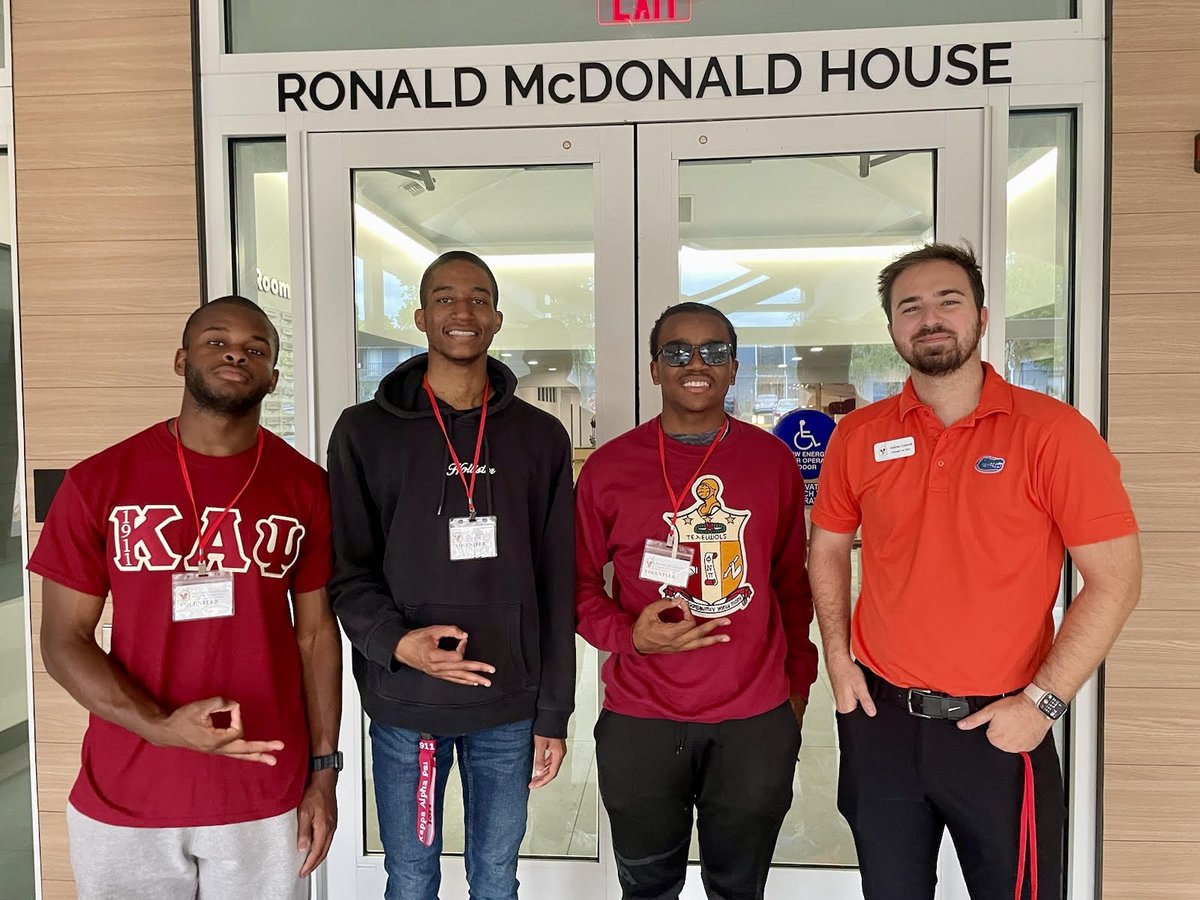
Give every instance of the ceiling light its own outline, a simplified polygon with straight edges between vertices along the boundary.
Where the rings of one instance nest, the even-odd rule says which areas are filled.
[[[792,362],[797,362],[802,361],[802,357],[800,356],[793,356],[791,359]]]
[[[1057,173],[1058,153],[1057,148],[1053,148],[1007,181],[1007,202],[1011,203]]]
[[[810,352],[818,353],[823,351],[824,347],[812,347],[811,349],[810,347]]]
[[[422,265],[427,265],[437,257],[436,247],[432,248],[424,243],[405,233],[398,228],[359,204],[354,205],[354,221],[356,226],[366,229],[414,259]]]
[[[500,355],[503,358],[510,358],[514,355],[510,352],[501,352]]]
[[[527,365],[531,366],[535,366],[539,364],[537,360],[527,360]]]
[[[548,367],[548,371],[552,372],[556,372],[558,368],[554,367]]]
[[[778,363],[778,368],[788,368],[788,364],[786,363],[780,363],[779,365]]]

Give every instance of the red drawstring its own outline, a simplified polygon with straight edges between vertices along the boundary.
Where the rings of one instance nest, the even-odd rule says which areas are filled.
[[[1031,758],[1027,752],[1021,752],[1024,763],[1024,784],[1020,826],[1019,852],[1014,900],[1021,900],[1021,891],[1025,878],[1027,847],[1028,853],[1031,892],[1030,896],[1031,900],[1038,900],[1038,864],[1035,795],[1034,776]]]

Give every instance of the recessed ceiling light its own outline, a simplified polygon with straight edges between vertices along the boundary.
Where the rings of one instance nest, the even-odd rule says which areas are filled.
[[[554,367],[548,367],[548,371],[552,372],[556,372],[558,368]]]
[[[527,365],[531,366],[535,366],[539,364],[537,360],[527,360]]]
[[[797,362],[802,361],[802,357],[800,356],[796,356],[792,357],[792,362]]]
[[[809,351],[816,353],[822,352],[824,348],[822,347],[812,347]]]
[[[501,352],[500,356],[503,358],[510,358],[514,355],[513,354],[509,352]]]
[[[780,368],[787,368],[789,364],[785,363],[781,363],[777,365]]]

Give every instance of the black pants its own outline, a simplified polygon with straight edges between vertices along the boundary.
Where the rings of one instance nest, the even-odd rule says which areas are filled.
[[[869,717],[860,709],[837,717],[841,757],[837,805],[853,831],[859,859],[865,900],[931,900],[935,892],[937,855],[944,828],[949,828],[972,900],[1012,900],[1015,890],[1024,779],[1023,757],[1001,751],[987,741],[986,726],[963,732],[951,721],[914,718],[897,702],[876,698],[877,716]],[[1065,809],[1060,764],[1050,733],[1030,755],[1034,770],[1039,876],[1038,900],[1059,900],[1062,896],[1062,849]],[[1028,862],[1022,897],[1029,900]]]
[[[800,745],[800,731],[788,703],[771,711],[748,719],[711,724],[680,723],[667,720],[635,718],[603,711],[595,729],[599,790],[609,818],[623,898],[643,900],[675,900],[684,885],[695,808],[703,884],[710,900],[761,900],[780,827],[791,805],[793,776]]]

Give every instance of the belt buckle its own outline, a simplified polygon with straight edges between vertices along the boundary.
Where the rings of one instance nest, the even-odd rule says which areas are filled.
[[[911,688],[907,689],[906,705],[908,713],[913,716],[928,719],[940,718],[914,709],[914,696],[931,697],[939,696],[937,692],[926,689]]]

